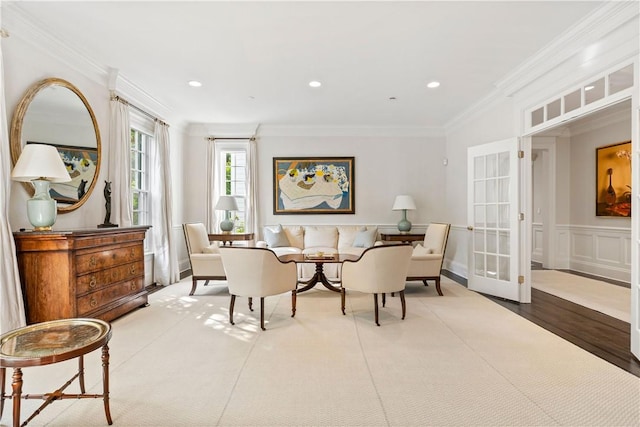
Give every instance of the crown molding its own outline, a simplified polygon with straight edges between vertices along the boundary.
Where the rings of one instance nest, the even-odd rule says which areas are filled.
[[[259,130],[259,136],[306,136],[329,137],[404,137],[408,138],[415,137],[445,137],[444,128],[438,127],[421,127],[417,126],[413,127],[377,126],[333,126],[303,125],[262,125]]]
[[[88,57],[81,54],[70,46],[65,40],[61,39],[48,30],[45,23],[38,21],[23,10],[19,2],[3,2],[2,7],[3,16],[2,23],[3,27],[7,28],[12,38],[20,39],[49,56],[54,58],[90,80],[101,85],[105,85],[107,74],[107,70]]]
[[[257,135],[260,124],[255,123],[235,124],[213,123],[189,123],[188,128],[188,135],[191,136],[214,137],[219,138],[230,137],[228,138],[241,137],[251,137]]]
[[[521,64],[506,76],[495,83],[495,89],[490,93],[472,105],[466,110],[446,123],[444,127],[449,134],[493,107],[497,103],[513,96],[527,86],[572,57],[590,41],[597,40],[617,28],[634,19],[640,14],[640,3],[634,0],[624,0],[613,2],[607,2],[570,28],[562,35],[553,41],[544,48]]]
[[[172,116],[172,109],[162,103],[129,80],[125,77],[119,74],[117,69],[110,68],[108,72],[108,88],[115,94],[121,96],[128,102],[163,121],[167,122],[166,118]]]
[[[614,29],[622,26],[627,22],[636,18],[640,11],[638,1],[620,1],[618,2],[608,2],[582,19],[545,47],[529,58],[506,76],[495,83],[496,89],[506,96],[512,96],[521,89],[583,50],[585,46],[603,37]]]
[[[343,136],[352,137],[445,137],[444,130],[440,128],[416,127],[378,127],[356,126],[330,126],[308,125],[283,125],[245,124],[199,123],[190,123],[188,132],[189,136],[243,137],[247,136],[274,137],[272,136],[285,137],[293,136],[298,137],[339,137]]]
[[[2,3],[3,20],[2,24],[7,28],[11,36],[22,40],[45,54],[54,58],[94,83],[120,95],[129,102],[162,120],[168,122],[172,119],[176,122],[170,124],[181,129],[185,125],[172,109],[162,103],[113,69],[97,63],[67,40],[61,38],[49,30],[45,22],[41,22],[29,15],[21,6],[19,2]]]
[[[492,107],[505,100],[506,96],[495,90],[482,98],[460,114],[447,122],[444,127],[448,135],[472,120],[480,116],[485,112],[492,109]]]

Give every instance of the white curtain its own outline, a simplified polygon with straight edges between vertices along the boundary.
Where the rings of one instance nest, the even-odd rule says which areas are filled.
[[[154,256],[154,279],[158,284],[167,285],[179,281],[179,270],[173,233],[171,173],[170,160],[170,141],[168,125],[156,120],[154,131],[154,140],[150,148],[150,181],[151,207],[151,232],[153,236]]]
[[[256,140],[252,138],[248,143],[247,154],[246,183],[247,183],[246,208],[246,233],[257,233],[257,214],[258,210],[257,201],[257,179],[258,175],[257,166],[257,145]]]
[[[14,241],[9,221],[9,207],[11,183],[10,176],[11,169],[8,132],[4,88],[4,80],[2,50],[0,42],[0,181],[0,202],[2,206],[0,210],[0,316],[0,334],[22,326],[26,325],[25,315]]]
[[[130,122],[129,109],[128,105],[116,99],[112,99],[110,107],[111,112],[110,121],[110,135],[109,178],[112,182],[111,187],[112,192],[111,201],[111,222],[117,224],[121,227],[128,227],[132,225],[132,214],[133,208],[132,204],[130,170],[131,166],[130,157]]]
[[[206,195],[207,199],[206,222],[206,226],[209,233],[215,233],[219,228],[219,223],[221,219],[217,217],[216,213],[215,206],[220,195],[219,187],[216,183],[217,179],[221,172],[221,165],[219,159],[220,153],[217,152],[215,140],[211,138],[207,143],[207,160]]]

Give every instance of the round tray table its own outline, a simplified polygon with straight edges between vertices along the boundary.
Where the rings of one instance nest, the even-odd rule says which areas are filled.
[[[5,399],[13,399],[13,427],[24,426],[53,401],[62,399],[103,398],[105,413],[108,424],[113,424],[109,407],[109,349],[107,344],[111,337],[111,325],[99,319],[75,318],[49,321],[30,325],[7,332],[0,337],[0,419],[3,412]],[[78,372],[62,386],[52,393],[22,395],[22,368],[47,365],[68,360],[78,358],[79,363]],[[85,393],[84,372],[84,355],[93,351],[102,347],[103,387],[103,394],[89,394]],[[30,417],[20,424],[20,409],[21,399],[40,399],[45,401]],[[12,394],[5,394],[5,382],[6,368],[13,368],[12,385]],[[81,394],[68,394],[63,392],[78,377]]]

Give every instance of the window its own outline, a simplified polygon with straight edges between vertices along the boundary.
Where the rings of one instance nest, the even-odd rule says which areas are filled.
[[[152,138],[150,135],[131,127],[131,177],[132,203],[133,208],[132,217],[132,225],[150,225],[151,218],[150,215],[149,173],[149,145]]]
[[[599,108],[606,102],[613,103],[630,96],[633,86],[634,64],[629,64],[612,72],[608,72],[601,75],[595,80],[591,80],[570,92],[542,106],[535,107],[527,112],[525,117],[528,121],[526,128],[531,128],[545,124],[549,126],[560,121],[569,119],[566,114],[573,112],[571,117],[575,116],[581,108],[582,114],[592,111],[588,107]]]
[[[244,143],[241,148],[224,147],[221,152],[221,159],[224,163],[224,167],[220,169],[225,174],[219,178],[223,186],[220,192],[221,195],[228,195],[235,196],[239,210],[233,214],[234,226],[234,232],[241,233],[245,233],[246,215],[245,201],[247,184],[246,183],[246,162],[247,154]]]

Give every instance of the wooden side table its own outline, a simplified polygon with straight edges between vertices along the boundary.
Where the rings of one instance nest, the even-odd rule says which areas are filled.
[[[381,233],[381,240],[391,242],[399,242],[408,243],[424,241],[424,237],[425,237],[424,233],[420,234],[405,234],[397,233],[389,234]]]
[[[109,349],[107,344],[111,337],[111,327],[109,323],[98,319],[81,318],[46,321],[13,330],[0,336],[0,419],[3,413],[5,399],[13,399],[13,426],[18,427],[27,424],[47,406],[54,401],[63,399],[102,398],[108,425],[112,424],[109,403]],[[47,365],[67,360],[78,357],[79,363],[78,372],[60,388],[51,393],[22,395],[22,368],[26,367]],[[85,391],[83,355],[102,347],[103,387],[103,394],[87,394]],[[21,399],[39,399],[45,401],[24,423],[20,424]],[[13,367],[12,386],[12,394],[5,396],[5,384],[6,368]],[[68,394],[63,392],[78,377],[81,394]]]
[[[221,234],[208,234],[209,240],[212,241],[221,241],[225,246],[228,242],[231,247],[234,241],[247,241],[254,240],[254,233],[223,233]]]

